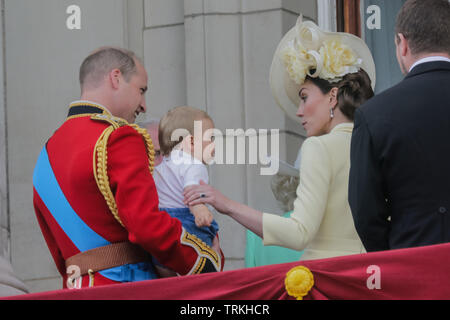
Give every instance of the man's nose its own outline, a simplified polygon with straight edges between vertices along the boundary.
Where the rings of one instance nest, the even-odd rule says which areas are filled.
[[[143,113],[145,113],[147,110],[146,101],[145,97],[144,97],[141,102],[140,107],[141,108]]]

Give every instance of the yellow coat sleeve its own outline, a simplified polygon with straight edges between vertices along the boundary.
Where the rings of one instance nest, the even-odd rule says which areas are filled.
[[[316,137],[310,137],[304,141],[301,150],[300,181],[297,191],[297,198],[294,203],[294,210],[290,218],[283,217],[273,214],[263,213],[263,237],[264,245],[275,245],[302,251],[315,236],[320,226],[327,208],[328,198],[331,176],[331,160],[324,144]]]

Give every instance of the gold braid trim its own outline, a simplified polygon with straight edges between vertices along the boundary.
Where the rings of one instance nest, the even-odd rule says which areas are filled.
[[[134,128],[143,138],[146,145],[147,153],[149,161],[149,169],[151,174],[153,174],[154,166],[155,153],[153,143],[151,138],[147,130],[138,126],[139,125],[134,124],[130,124],[130,126]]]
[[[189,233],[183,228],[181,239],[181,243],[189,246],[193,248],[197,253],[199,257],[195,265],[189,274],[196,274],[201,273],[205,265],[207,259],[211,261],[215,266],[217,271],[221,271],[221,259],[217,253],[210,247],[196,236]]]
[[[111,134],[115,129],[114,126],[110,126],[104,130],[97,142],[94,148],[93,165],[94,176],[98,187],[100,191],[105,199],[108,206],[115,219],[124,227],[124,225],[119,216],[117,207],[114,196],[112,193],[109,182],[107,171],[107,145],[108,139]]]
[[[151,138],[146,129],[141,128],[134,124],[129,124],[120,118],[118,122],[113,118],[101,116],[92,116],[91,119],[105,121],[111,124],[109,127],[104,130],[99,139],[98,139],[94,148],[93,161],[93,166],[94,176],[98,187],[115,219],[124,227],[124,225],[119,216],[117,205],[113,194],[111,190],[107,170],[107,146],[108,140],[113,131],[122,126],[128,125],[134,128],[143,138],[146,145],[147,153],[149,161],[149,170],[151,174],[153,174],[154,164],[154,156],[155,154],[153,144]]]
[[[199,261],[195,267],[192,273],[193,274],[200,274],[204,267],[206,263],[206,259],[207,260],[205,257],[201,257]]]
[[[90,117],[93,115],[91,114],[86,113],[84,114],[80,114],[74,115],[67,117],[65,121],[69,121],[67,120],[83,117]]]

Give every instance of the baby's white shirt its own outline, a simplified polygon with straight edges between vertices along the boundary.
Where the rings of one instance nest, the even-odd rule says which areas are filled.
[[[209,177],[206,165],[192,156],[180,150],[174,149],[169,156],[164,157],[162,162],[154,168],[153,176],[157,190],[159,199],[159,208],[183,208],[187,207],[183,202],[184,198],[183,194],[184,188],[190,185],[197,185],[202,179],[205,183],[209,183]]]

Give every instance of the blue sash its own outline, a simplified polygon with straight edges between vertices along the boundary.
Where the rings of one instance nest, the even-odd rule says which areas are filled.
[[[62,191],[55,176],[50,163],[47,152],[46,147],[41,150],[33,175],[33,184],[36,191],[47,208],[61,228],[77,248],[81,252],[109,244],[111,243],[99,235],[86,224],[77,214],[73,209]],[[117,282],[129,282],[153,279],[158,278],[152,264],[147,262],[130,264],[100,271],[98,272],[104,277]]]

